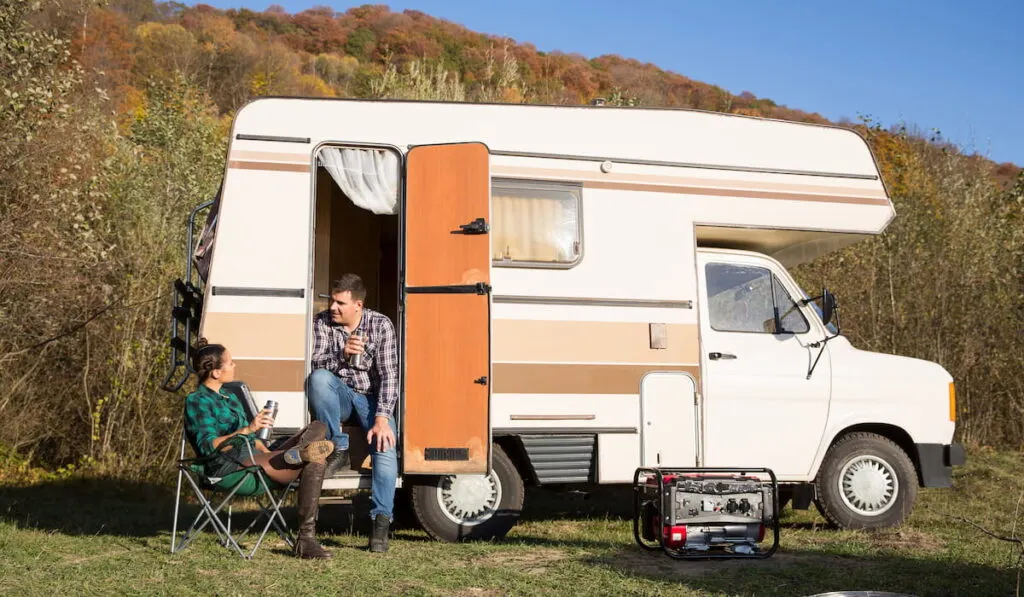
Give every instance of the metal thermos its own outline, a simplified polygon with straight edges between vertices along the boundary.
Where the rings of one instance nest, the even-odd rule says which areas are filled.
[[[274,400],[268,400],[263,410],[271,409],[271,417],[275,419],[278,413],[278,403]],[[264,427],[257,432],[257,437],[265,442],[268,440],[272,429],[269,427]]]
[[[348,361],[350,366],[357,369],[361,367],[362,363],[363,352],[358,354],[353,354],[349,355]],[[362,338],[364,342],[363,346],[365,351],[365,343],[367,336],[363,333],[357,331],[353,331],[353,336]]]

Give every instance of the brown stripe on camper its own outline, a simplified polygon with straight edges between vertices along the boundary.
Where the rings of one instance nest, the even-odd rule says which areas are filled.
[[[554,178],[585,182],[590,181],[624,183],[630,182],[672,186],[707,187],[722,189],[744,189],[751,190],[822,194],[830,196],[848,196],[888,199],[883,188],[873,189],[857,187],[847,187],[730,179],[669,176],[650,174],[622,173],[600,174],[579,170],[502,166],[494,165],[491,170],[494,175],[520,175],[535,178]]]
[[[305,370],[305,360],[272,360],[239,358],[234,360],[236,368],[235,373],[235,378],[240,381],[244,381],[252,391],[300,392],[304,390]]]
[[[230,160],[243,161],[276,162],[281,162],[303,164],[307,165],[311,163],[311,155],[307,153],[265,152],[267,151],[233,150],[230,154]]]
[[[660,324],[652,324],[640,322],[556,321],[494,319],[492,323],[492,357],[494,361],[625,363],[690,363],[699,361],[698,325],[694,324],[664,324],[665,338],[664,348],[652,348],[652,334],[658,336]]]
[[[492,393],[538,394],[639,394],[643,376],[651,372],[670,371],[681,371],[691,373],[699,385],[699,367],[695,365],[575,365],[534,363],[524,364],[496,363],[492,365],[493,378]],[[236,360],[236,379],[246,382],[251,391],[266,391],[299,392],[304,390],[305,370],[305,360],[274,360],[240,358]]]
[[[718,188],[675,186],[652,184],[583,181],[584,188],[649,192],[730,197],[740,197],[762,199],[774,199],[834,203],[839,203],[888,206],[889,200],[869,197],[861,197],[818,195],[745,190]]]
[[[308,324],[305,314],[226,313],[222,312],[212,312],[205,315],[203,319],[201,334],[211,343],[223,344],[236,358],[305,358],[306,336]]]
[[[266,162],[244,161],[237,161],[231,160],[228,164],[230,168],[238,169],[257,170],[306,173],[310,172],[310,167],[309,163],[303,164],[293,164]]]
[[[642,378],[648,373],[662,371],[683,371],[692,374],[699,384],[699,365],[577,365],[532,363],[528,364],[496,363],[492,365],[493,382],[492,393],[532,394],[639,394]]]

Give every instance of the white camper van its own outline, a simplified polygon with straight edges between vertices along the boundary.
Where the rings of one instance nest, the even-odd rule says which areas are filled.
[[[228,346],[257,405],[274,398],[280,405],[276,431],[284,434],[309,422],[304,383],[310,371],[311,319],[326,306],[331,281],[346,271],[360,274],[368,288],[366,305],[391,317],[398,329],[401,362],[400,485],[408,490],[420,522],[434,538],[496,537],[507,533],[522,509],[525,485],[628,484],[638,466],[771,468],[795,507],[806,509],[812,500],[828,519],[845,528],[898,525],[910,511],[919,487],[948,487],[964,450],[952,442],[956,415],[953,379],[935,363],[858,350],[840,333],[832,294],[801,289],[786,269],[882,232],[895,214],[869,147],[855,132],[840,128],[685,110],[278,98],[248,103],[235,117],[222,187],[184,282],[179,281],[170,389],[187,379],[187,357],[198,334]],[[325,489],[369,487],[369,474],[355,445],[352,469],[325,482]]]

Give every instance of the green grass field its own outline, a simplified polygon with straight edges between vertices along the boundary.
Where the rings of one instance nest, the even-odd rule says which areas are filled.
[[[220,546],[211,532],[181,554],[169,555],[173,488],[84,479],[26,486],[0,486],[0,595],[164,594],[269,595],[295,594],[496,596],[501,595],[739,595],[804,596],[831,591],[874,590],[916,595],[1008,596],[1017,592],[1020,545],[993,538],[957,517],[964,517],[1002,536],[1023,535],[1024,512],[1018,512],[1024,490],[1024,455],[971,449],[967,466],[958,469],[952,490],[921,490],[915,511],[904,527],[880,532],[842,532],[827,527],[816,511],[784,511],[780,551],[765,561],[679,562],[643,551],[632,542],[630,489],[602,488],[589,495],[530,490],[522,522],[500,543],[441,544],[414,528],[396,528],[388,555],[365,552],[367,522],[365,500],[356,499],[354,505],[325,505],[321,512],[321,539],[336,557],[327,563],[292,559],[279,539],[270,536],[253,561],[244,561]],[[291,505],[284,512],[290,524],[295,518]]]

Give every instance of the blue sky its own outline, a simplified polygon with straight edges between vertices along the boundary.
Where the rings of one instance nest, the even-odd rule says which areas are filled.
[[[517,0],[510,2],[455,0],[382,1],[394,11],[413,9],[487,33],[531,43],[540,50],[582,54],[588,58],[613,53],[649,63],[737,93],[747,91],[789,107],[818,113],[832,120],[869,115],[886,126],[901,122],[927,133],[934,129],[969,153],[977,152],[998,162],[1010,161],[1024,167],[1024,55],[1024,0],[957,1],[945,0],[865,0],[847,3],[797,0],[787,2],[652,0],[630,4],[605,0]],[[244,7],[259,11],[277,3],[293,14],[316,5],[328,5],[340,13],[359,3],[300,0],[214,0],[206,3],[222,8]]]

